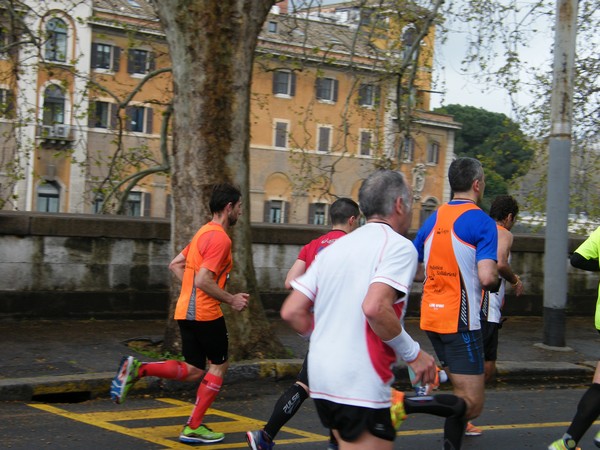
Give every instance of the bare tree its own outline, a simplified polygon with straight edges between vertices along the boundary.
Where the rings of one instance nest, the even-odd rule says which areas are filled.
[[[173,159],[172,182],[173,203],[172,242],[176,252],[183,248],[192,234],[209,216],[205,199],[209,197],[211,187],[214,183],[228,181],[240,186],[245,199],[249,199],[249,118],[251,79],[255,48],[260,30],[274,1],[270,0],[233,1],[207,0],[186,1],[153,0],[167,39],[172,60],[174,93]],[[247,213],[234,228],[234,270],[229,288],[236,292],[250,292],[251,298],[249,311],[235,320],[229,320],[229,331],[233,343],[232,354],[236,359],[281,353],[281,345],[272,337],[259,299],[252,259],[249,217]]]

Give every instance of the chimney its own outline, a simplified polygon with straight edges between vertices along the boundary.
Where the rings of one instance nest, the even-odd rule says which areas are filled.
[[[280,15],[281,14],[288,14],[288,1],[290,0],[283,0],[276,3],[276,4],[279,8]]]

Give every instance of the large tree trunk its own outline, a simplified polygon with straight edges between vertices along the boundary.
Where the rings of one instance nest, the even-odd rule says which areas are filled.
[[[152,0],[167,37],[173,67],[174,105],[172,186],[173,203],[172,236],[173,254],[179,252],[188,242],[199,227],[209,219],[208,201],[213,183],[228,181],[238,185],[242,190],[244,206],[249,204],[249,116],[251,81],[254,53],[259,33],[274,0]],[[230,356],[234,359],[282,355],[283,347],[273,334],[265,316],[258,294],[252,258],[249,213],[247,208],[233,231],[234,270],[227,288],[230,292],[247,292],[251,294],[250,308],[245,313],[237,313],[224,306],[230,337]],[[174,348],[176,329],[171,318],[180,284],[173,283],[169,323],[166,339],[167,347]]]

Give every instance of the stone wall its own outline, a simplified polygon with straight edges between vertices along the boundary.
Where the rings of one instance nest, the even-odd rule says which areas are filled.
[[[161,318],[166,316],[170,276],[167,266],[172,257],[170,246],[170,226],[167,220],[88,215],[0,212],[0,318],[149,318]],[[267,309],[277,310],[286,293],[282,284],[288,269],[293,263],[302,245],[325,231],[323,227],[262,224],[252,224],[254,263],[262,300]],[[512,265],[525,283],[526,295],[518,299],[509,296],[505,308],[506,315],[542,314],[544,238],[537,235],[516,235],[513,247]],[[565,269],[569,274],[569,297],[567,312],[579,315],[593,315],[598,282],[597,274],[571,269],[565,256]],[[409,309],[409,315],[418,314],[420,285],[415,283]],[[571,251],[583,240],[574,238],[568,243]]]

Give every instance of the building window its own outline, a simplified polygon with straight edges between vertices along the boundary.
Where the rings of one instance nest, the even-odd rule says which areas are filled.
[[[130,106],[126,108],[126,130],[128,131],[152,134],[153,128],[153,109],[141,106]]]
[[[46,88],[44,94],[43,117],[43,124],[46,125],[63,124],[65,119],[65,95],[62,89],[56,85],[51,85]]]
[[[128,196],[126,201],[125,212],[127,216],[131,216],[138,217],[142,216],[142,192],[129,192]]]
[[[0,117],[5,118],[14,118],[14,96],[11,90],[2,88],[0,88]]]
[[[288,148],[288,122],[275,122],[275,126],[274,147],[279,148]]]
[[[7,49],[9,47],[11,40],[10,33],[9,35],[9,30],[3,26],[0,26],[0,59],[4,59],[8,58],[9,52]]]
[[[358,95],[358,99],[359,105],[369,107],[373,107],[377,105],[379,100],[379,87],[372,84],[361,84],[359,88]]]
[[[408,59],[415,60],[417,55],[418,51],[415,51],[411,56],[410,50],[416,40],[417,36],[417,31],[414,26],[411,25],[406,28],[403,33],[402,38],[402,56],[404,60]]]
[[[331,78],[317,78],[316,83],[316,95],[318,100],[333,102],[336,102],[338,97],[338,80]]]
[[[414,150],[415,142],[413,138],[405,138],[403,141],[403,147],[402,152],[401,159],[406,162],[410,162],[414,160]]]
[[[430,198],[423,202],[421,207],[419,220],[420,224],[419,226],[423,225],[425,221],[429,218],[438,207],[438,202],[434,199]]]
[[[268,223],[283,223],[283,201],[271,201],[269,209],[269,218]]]
[[[439,162],[439,143],[434,141],[429,143],[427,153],[427,163],[430,164],[438,164]]]
[[[314,203],[309,206],[309,224],[318,225],[326,225],[327,204],[323,203]]]
[[[329,152],[331,148],[331,135],[332,131],[330,127],[319,126],[318,129],[318,141],[317,150],[320,152]]]
[[[93,106],[92,113],[90,119],[90,126],[96,128],[102,128],[106,129],[110,127],[111,113],[111,105],[109,102],[99,101],[94,101]]]
[[[278,23],[274,21],[269,21],[267,27],[267,31],[270,33],[277,33],[278,27]]]
[[[94,200],[93,207],[93,212],[96,214],[101,214],[104,203],[104,197],[101,195],[97,195]]]
[[[128,52],[128,73],[133,74],[145,74],[154,70],[155,68],[154,56],[151,51],[136,49],[129,49]]]
[[[360,134],[360,155],[367,156],[371,155],[372,153],[372,133],[369,131],[361,131]]]
[[[67,52],[67,32],[68,28],[65,22],[58,18],[51,18],[46,24],[45,58],[49,61],[66,62]]]
[[[60,196],[60,189],[58,185],[54,182],[47,181],[42,184],[40,184],[37,190],[37,212],[50,212],[55,213],[59,212]]]
[[[120,65],[120,48],[109,44],[93,43],[92,46],[91,63],[91,67],[97,69],[104,69],[116,72],[118,72]]]
[[[286,71],[275,71],[273,74],[273,94],[277,95],[293,97],[295,93],[296,76],[294,72]]]

